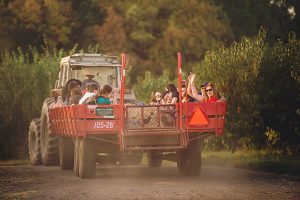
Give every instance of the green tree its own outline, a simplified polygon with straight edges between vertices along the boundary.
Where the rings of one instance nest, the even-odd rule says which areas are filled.
[[[70,35],[72,30],[71,21],[71,2],[63,2],[56,0],[50,1],[27,0],[23,1],[10,1],[6,6],[7,11],[10,15],[12,24],[11,22],[10,27],[13,32],[20,30],[24,35],[19,35],[18,31],[16,34],[20,36],[22,41],[21,44],[26,46],[32,42],[36,44],[42,44],[43,37],[47,38],[49,47],[55,47],[60,44],[60,45],[64,45],[68,43]],[[34,38],[30,37],[32,33]]]
[[[264,27],[269,33],[268,40],[275,41],[279,38],[286,39],[289,32],[292,31],[299,33],[299,21],[300,5],[299,1],[291,0],[263,0],[259,1],[253,0],[242,0],[244,1],[228,0],[224,1],[214,0],[216,4],[222,7],[223,12],[227,15],[230,20],[231,27],[233,31],[235,40],[239,40],[241,37],[248,36],[255,36],[260,27]],[[290,11],[294,11],[295,15],[294,14]]]
[[[176,55],[177,51],[181,51],[184,56],[184,64],[185,70],[190,70],[193,63],[197,62],[202,59],[206,51],[212,49],[217,49],[231,40],[231,31],[227,20],[223,17],[220,9],[209,1],[187,0],[189,1],[181,1],[177,3],[169,19],[168,24],[163,33],[163,37],[159,39],[152,51],[152,57],[155,61],[155,66],[159,66],[161,70],[166,69],[172,70],[173,67],[176,66]]]
[[[260,112],[263,119],[264,127],[269,127],[280,133],[280,141],[279,143],[283,149],[287,148],[292,149],[299,148],[300,134],[300,116],[298,112],[300,107],[300,84],[293,77],[293,70],[300,67],[300,42],[294,34],[290,34],[287,42],[280,41],[276,42],[274,46],[269,46],[265,52],[262,60],[258,79],[256,80],[257,84],[256,88],[259,94]]]
[[[94,35],[90,33],[94,25],[102,25],[105,16],[105,12],[102,8],[99,2],[92,0],[81,1],[77,0],[66,1],[54,0],[23,0],[25,1],[9,0],[6,1],[2,0],[0,2],[0,13],[2,17],[0,23],[0,42],[1,46],[0,53],[6,50],[14,50],[19,46],[25,49],[29,45],[38,47],[47,45],[51,48],[72,48],[74,43],[78,43],[83,47],[87,47],[91,44],[95,43]],[[47,44],[44,43],[46,39]]]

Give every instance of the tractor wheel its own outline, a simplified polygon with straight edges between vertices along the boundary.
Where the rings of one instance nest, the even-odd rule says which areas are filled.
[[[59,160],[61,169],[66,170],[68,170],[73,169],[74,159],[74,144],[72,138],[66,137],[60,137],[59,140]]]
[[[78,137],[75,139],[74,150],[74,165],[73,169],[76,176],[79,176],[79,152],[80,140]]]
[[[161,167],[162,163],[163,160],[160,157],[161,153],[150,151],[148,152],[147,153],[147,162],[149,167]]]
[[[50,121],[49,120],[48,108],[51,103],[53,103],[53,99],[49,98],[44,101],[41,114],[41,133],[40,137],[41,155],[43,164],[47,166],[48,165],[57,165],[58,163],[58,137],[54,136],[51,135]]]
[[[95,176],[96,164],[96,155],[94,146],[93,141],[87,138],[80,140],[79,153],[79,176],[83,179],[91,178]]]
[[[200,141],[198,140],[193,140],[192,142],[191,140],[187,148],[187,149],[178,150],[177,153],[177,167],[180,173],[184,175],[196,176],[200,174],[201,170],[201,154]]]
[[[42,164],[41,154],[40,143],[40,128],[41,120],[38,118],[33,120],[32,121],[29,128],[28,137],[28,143],[29,157],[32,165],[38,165]]]

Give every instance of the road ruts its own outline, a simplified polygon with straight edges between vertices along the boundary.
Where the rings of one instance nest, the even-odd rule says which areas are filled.
[[[83,180],[75,176],[72,170],[62,170],[58,167],[52,166],[47,167],[43,166],[0,167],[0,199],[70,199],[74,200],[79,199],[116,199],[120,200],[124,199],[133,200],[155,199],[159,200],[166,199],[242,199],[249,199],[253,200],[260,199],[266,200],[273,199],[300,199],[300,178],[287,175],[282,175],[249,170],[224,167],[220,167],[204,166],[200,177],[185,177],[178,174],[175,165],[164,165],[160,168],[150,168],[144,165],[138,166],[101,166],[97,165],[96,177],[89,180]]]

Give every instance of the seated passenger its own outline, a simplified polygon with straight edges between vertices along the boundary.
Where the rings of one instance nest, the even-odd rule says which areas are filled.
[[[202,94],[198,94],[197,89],[196,89],[194,81],[195,81],[195,74],[191,73],[189,77],[191,90],[194,97],[195,98],[199,101],[204,102],[213,102],[226,100],[217,90],[214,84],[210,83],[204,84],[206,85],[200,85],[205,87],[205,94],[202,88],[204,87],[201,87],[202,92],[200,93]],[[220,96],[220,98],[217,97]]]
[[[153,105],[157,105],[161,104],[162,97],[162,93],[158,91],[155,91],[152,95],[151,101],[150,104]]]
[[[68,88],[68,87],[70,83],[75,81],[76,82],[81,86],[81,81],[76,79],[71,79],[69,80],[68,80],[66,84],[62,89],[62,95],[61,93],[62,100],[65,105],[66,105],[70,104],[68,103],[70,96],[70,92]]]
[[[198,92],[195,86],[195,77],[196,75],[192,73],[190,73],[190,75],[188,77],[189,81],[188,86],[188,91],[192,97],[196,99],[197,101],[201,102],[205,102],[207,99],[206,93],[203,89],[205,88],[203,87],[201,87],[201,93],[198,93]],[[202,84],[201,86],[203,86]]]
[[[172,93],[167,91],[165,91],[162,96],[161,103],[162,104],[172,104],[172,101],[173,97],[172,99]]]
[[[88,103],[90,99],[91,100],[96,94],[96,88],[99,87],[95,84],[87,84],[86,88],[86,92],[82,97],[79,102],[79,104],[81,104]]]
[[[171,93],[171,95],[172,99],[171,104],[174,104],[179,102],[179,92],[177,90],[176,86],[173,84],[168,84],[166,88],[166,91],[170,93]]]
[[[226,101],[225,97],[222,96],[220,92],[218,92],[218,91],[214,84],[210,83],[209,82],[206,86],[206,94],[208,97],[207,102],[225,101]]]
[[[54,101],[50,106],[49,108],[53,108],[62,107],[64,106],[64,102],[63,102],[62,98],[61,94],[62,96],[62,88],[58,88],[60,89],[55,89],[53,90],[54,94],[53,93]]]
[[[163,93],[162,104],[166,105],[170,105],[169,106],[165,106],[160,109],[161,113],[161,119],[163,127],[167,127],[174,126],[175,120],[175,111],[173,106],[171,105],[177,103],[176,102],[174,103],[174,98],[172,96],[172,92],[169,92],[167,91]]]
[[[70,95],[68,102],[68,105],[78,104],[80,99],[81,99],[82,95],[80,85],[77,81],[71,81],[68,86],[68,88]]]
[[[112,87],[108,85],[104,85],[98,92],[96,99],[96,104],[111,104],[112,102],[110,99],[113,99],[113,101],[114,104],[116,101],[113,89]]]
[[[216,95],[215,94],[217,93],[216,89],[212,83],[208,83],[206,86],[205,90],[206,92],[206,94],[208,98],[206,102],[216,102],[218,99]]]
[[[182,91],[181,93],[182,97],[182,101],[183,103],[188,102],[194,102],[197,100],[191,96],[191,92],[188,92],[188,87],[187,89],[186,85],[182,85]]]

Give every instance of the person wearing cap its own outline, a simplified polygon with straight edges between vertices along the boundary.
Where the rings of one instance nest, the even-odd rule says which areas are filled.
[[[98,87],[99,89],[100,85],[99,82],[98,82],[95,80],[92,79],[96,76],[90,74],[86,74],[86,79],[82,81],[81,89],[82,91],[85,90],[87,85],[90,84],[96,84]]]

